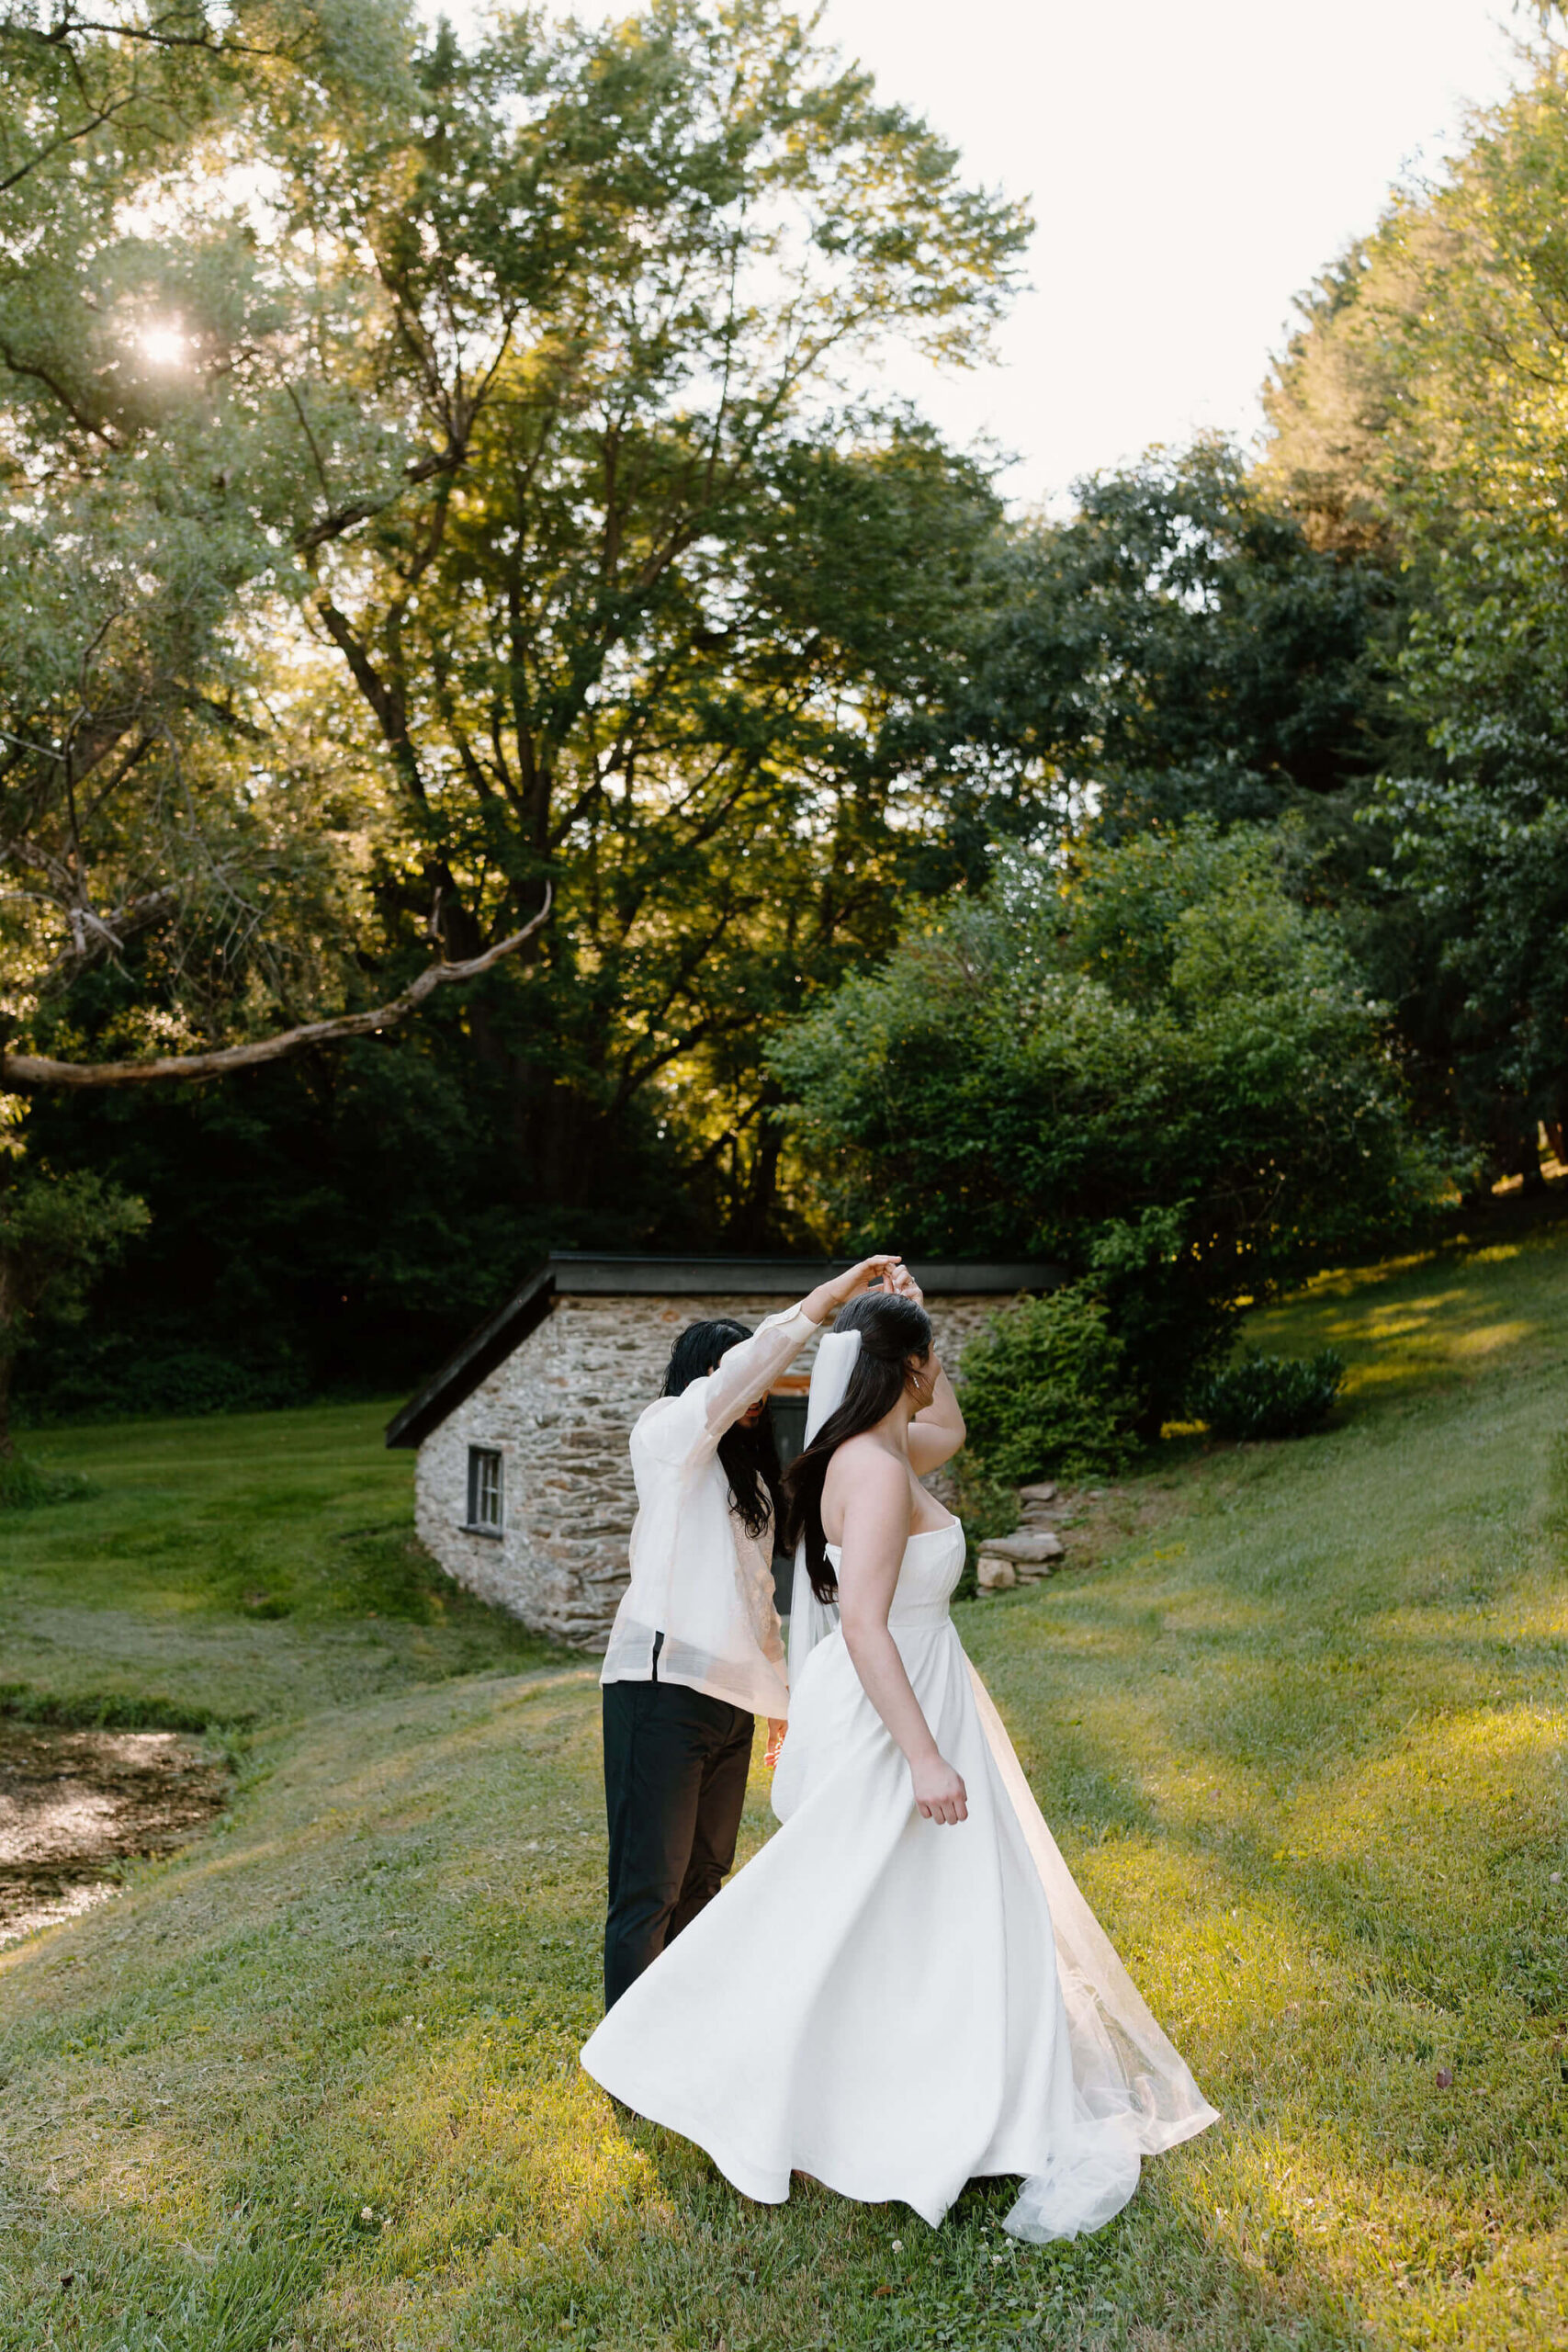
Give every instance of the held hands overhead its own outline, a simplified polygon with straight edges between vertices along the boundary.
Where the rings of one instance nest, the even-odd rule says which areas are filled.
[[[834,1280],[818,1286],[804,1302],[805,1312],[815,1321],[821,1322],[835,1315],[852,1298],[873,1288],[923,1307],[924,1292],[903,1260],[895,1254],[878,1254],[858,1262]]]
[[[813,1290],[803,1302],[804,1312],[815,1323],[825,1324],[853,1298],[877,1285],[901,1292],[899,1279],[909,1280],[901,1260],[895,1254],[881,1253],[865,1259]]]
[[[923,1291],[902,1260],[895,1260],[885,1280],[886,1286],[890,1294],[905,1298],[919,1306],[924,1306]]]

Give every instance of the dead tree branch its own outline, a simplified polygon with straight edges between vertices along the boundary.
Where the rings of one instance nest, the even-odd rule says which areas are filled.
[[[165,1080],[207,1079],[278,1060],[309,1047],[376,1033],[400,1023],[441,986],[476,979],[516,951],[541,928],[550,913],[553,892],[547,882],[543,907],[521,930],[470,960],[430,965],[400,996],[378,1009],[309,1023],[263,1038],[222,1048],[139,1062],[73,1063],[22,1053],[0,1052],[0,1089],[54,1086],[80,1090],[99,1090]]]

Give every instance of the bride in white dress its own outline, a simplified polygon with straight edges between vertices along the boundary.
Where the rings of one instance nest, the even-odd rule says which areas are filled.
[[[1217,2118],[1136,1991],[1076,1885],[1034,1802],[999,1717],[960,1644],[948,1607],[965,1556],[962,1529],[919,1483],[963,1443],[963,1424],[915,1284],[900,1269],[887,1292],[862,1295],[841,1312],[814,1367],[806,1450],[785,1476],[789,1529],[799,1536],[790,1626],[790,1727],[773,1788],[780,1829],[619,1999],[582,2051],[583,2065],[614,2097],[704,2147],[738,2189],[766,2203],[784,2200],[795,2170],[860,2201],[903,2200],[935,2226],[971,2177],[1022,2176],[1007,2229],[1037,2243],[1102,2227],[1134,2195],[1142,2158],[1198,2133]]]

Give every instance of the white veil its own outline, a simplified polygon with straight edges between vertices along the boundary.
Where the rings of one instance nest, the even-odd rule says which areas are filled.
[[[842,1401],[862,1343],[859,1331],[826,1333],[820,1341],[811,1375],[805,1437],[807,1447]],[[836,1627],[839,1615],[837,1604],[819,1601],[813,1591],[807,1567],[804,1537],[795,1549],[788,1636],[788,1679],[793,1692],[810,1650]]]

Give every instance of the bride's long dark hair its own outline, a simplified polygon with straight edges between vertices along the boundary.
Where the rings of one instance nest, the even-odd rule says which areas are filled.
[[[750,1535],[760,1538],[774,1521],[778,1503],[780,1467],[771,1415],[766,1409],[750,1429],[738,1420],[718,1439],[717,1456],[728,1482],[730,1506]],[[748,1327],[728,1317],[694,1323],[678,1335],[671,1351],[663,1388],[665,1396],[680,1396],[693,1381],[713,1371],[725,1352],[752,1335]]]
[[[875,1426],[893,1409],[907,1384],[911,1363],[924,1359],[932,1342],[931,1324],[922,1306],[888,1293],[864,1293],[841,1309],[833,1325],[834,1331],[859,1331],[861,1342],[842,1400],[805,1451],[784,1470],[781,1483],[784,1503],[783,1542],[792,1551],[804,1536],[807,1573],[817,1600],[826,1602],[837,1598],[837,1577],[827,1557],[821,1508],[824,1482],[833,1453],[845,1441]]]

